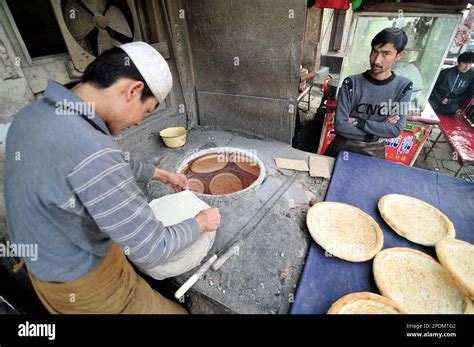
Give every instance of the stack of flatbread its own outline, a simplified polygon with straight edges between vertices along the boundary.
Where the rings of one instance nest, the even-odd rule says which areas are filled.
[[[308,212],[307,225],[314,240],[327,251],[340,258],[351,261],[364,261],[374,257],[373,270],[375,281],[382,296],[377,294],[367,292],[353,293],[344,296],[332,304],[328,314],[358,314],[397,313],[428,314],[453,313],[474,313],[473,303],[474,299],[474,245],[456,239],[454,226],[447,216],[430,204],[415,198],[398,194],[387,194],[379,200],[378,207],[383,219],[396,233],[415,243],[427,246],[435,246],[439,261],[424,253],[413,249],[400,247],[380,250],[383,244],[383,234],[375,221],[362,211],[350,205],[326,202],[314,205]],[[365,250],[354,257],[354,245],[359,245],[359,249]]]

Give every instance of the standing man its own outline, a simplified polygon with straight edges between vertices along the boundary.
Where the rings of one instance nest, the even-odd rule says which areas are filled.
[[[53,81],[49,82],[43,98],[26,107],[17,114],[9,130],[6,147],[5,197],[7,223],[12,242],[20,244],[35,244],[39,247],[37,260],[24,257],[33,286],[41,301],[51,313],[186,313],[181,306],[165,298],[151,288],[135,271],[125,256],[144,269],[164,263],[172,256],[192,244],[200,233],[215,230],[220,222],[219,210],[215,208],[206,210],[178,224],[166,227],[156,219],[137,183],[157,180],[170,185],[178,191],[187,188],[187,180],[184,175],[168,172],[145,163],[129,159],[112,136],[140,123],[145,114],[153,111],[165,99],[172,86],[172,76],[166,61],[154,48],[144,42],[134,42],[106,51],[87,67],[80,83],[71,90]]]
[[[335,121],[335,128],[336,136],[327,148],[325,155],[336,157],[339,151],[344,150],[385,159],[385,138],[397,137],[403,130],[408,114],[408,108],[411,96],[412,82],[406,78],[395,74],[392,70],[393,65],[404,55],[404,49],[407,43],[407,36],[403,30],[396,28],[387,28],[376,34],[371,43],[372,49],[369,57],[371,69],[361,74],[347,77],[343,82],[338,94]]]
[[[458,65],[441,71],[429,99],[430,104],[435,111],[445,114],[453,114],[465,104],[472,95],[474,84],[474,72],[471,67],[474,62],[474,52],[465,52],[458,56]]]

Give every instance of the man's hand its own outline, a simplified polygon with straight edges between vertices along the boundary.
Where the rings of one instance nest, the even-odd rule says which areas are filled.
[[[441,103],[445,105],[448,104],[449,100],[450,99],[446,98],[441,101]]]
[[[395,115],[390,115],[392,116],[389,116],[383,121],[386,122],[393,124],[396,124],[400,118],[399,116]]]
[[[199,225],[201,233],[202,232],[208,231],[213,231],[217,229],[220,224],[221,218],[220,212],[218,208],[211,208],[202,211],[198,214],[195,217]]]
[[[166,183],[172,187],[176,192],[179,192],[185,190],[189,188],[189,186],[187,178],[184,174],[173,173],[169,172],[168,179]]]
[[[348,117],[348,122],[350,123],[354,123],[352,122],[356,121],[357,118],[352,117]]]
[[[188,189],[188,182],[187,178],[184,174],[180,174],[167,171],[159,168],[155,168],[155,172],[152,179],[157,180],[169,185],[177,192],[179,192],[183,190]]]

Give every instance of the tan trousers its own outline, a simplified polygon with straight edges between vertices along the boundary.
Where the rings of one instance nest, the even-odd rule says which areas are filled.
[[[185,309],[178,304],[165,298],[154,290],[150,286],[144,279],[137,274],[119,247],[114,244],[110,249],[108,254],[104,260],[95,270],[76,280],[62,283],[47,282],[35,277],[32,273],[28,272],[35,290],[41,301],[51,314],[59,314],[186,314]]]

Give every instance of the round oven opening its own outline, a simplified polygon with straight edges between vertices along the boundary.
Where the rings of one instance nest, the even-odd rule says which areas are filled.
[[[180,162],[176,168],[176,172],[185,174],[188,179],[190,189],[196,193],[200,194],[216,196],[224,196],[235,194],[249,190],[258,185],[262,182],[265,176],[265,168],[263,162],[255,155],[248,151],[236,148],[226,147],[218,147],[200,151],[191,155]]]

